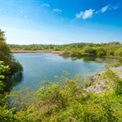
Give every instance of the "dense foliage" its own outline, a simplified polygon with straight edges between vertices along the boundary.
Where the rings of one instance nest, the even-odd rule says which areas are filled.
[[[11,53],[8,45],[6,44],[5,39],[4,33],[1,29],[0,31],[0,61],[4,61],[5,65],[8,65],[9,66],[9,70],[8,70],[4,73],[6,77],[8,76],[9,77],[16,73],[16,72],[21,71],[22,71],[22,67],[19,62],[17,62],[14,58]]]
[[[13,50],[48,50],[61,51],[64,53],[61,55],[74,57],[87,56],[100,56],[98,57],[105,56],[112,56],[121,57],[122,55],[122,44],[118,42],[112,42],[110,43],[95,44],[93,43],[75,43],[71,44],[57,45],[44,45],[40,44],[24,45],[10,45],[10,48]]]
[[[7,70],[8,72],[9,66],[5,65],[3,61],[0,61],[0,122],[7,122],[11,121],[11,116],[12,112],[8,109],[6,102],[6,97],[7,93],[5,91],[5,75],[4,75]]]
[[[13,57],[10,51],[8,46],[5,41],[5,38],[4,33],[1,29],[0,31],[0,122],[7,122],[11,121],[11,117],[10,117],[11,115],[9,114],[12,114],[12,111],[9,110],[7,105],[6,102],[7,97],[6,97],[8,93],[6,92],[11,88],[11,84],[12,84],[10,81],[13,75],[14,77],[15,73],[20,72],[22,71],[22,67],[19,62],[16,61]]]
[[[12,93],[8,96],[13,100],[12,104],[13,108],[9,109],[4,106],[0,108],[0,122],[121,122],[122,120],[122,79],[121,79],[112,72],[109,71],[106,75],[109,79],[113,81],[113,84],[112,89],[108,89],[105,91],[98,94],[97,94],[90,92],[86,92],[80,83],[80,82],[75,81],[71,80],[67,80],[65,83],[64,81],[57,83],[53,84],[49,84],[45,86],[42,87],[36,91],[32,91],[26,90],[16,93]]]

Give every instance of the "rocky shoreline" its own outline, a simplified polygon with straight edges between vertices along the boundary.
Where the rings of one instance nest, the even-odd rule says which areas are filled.
[[[112,67],[111,70],[117,74],[121,79],[122,77],[122,66],[118,66],[120,67]]]
[[[97,94],[102,92],[106,90],[107,89],[112,89],[112,86],[113,82],[111,78],[107,76],[106,75],[106,71],[104,71],[99,73],[98,73],[95,75],[91,77],[89,82],[90,82],[89,86],[86,87],[85,91],[95,93]],[[122,66],[118,66],[120,67],[111,67],[110,70],[111,74],[112,72],[116,74],[117,76],[118,77],[122,79]]]

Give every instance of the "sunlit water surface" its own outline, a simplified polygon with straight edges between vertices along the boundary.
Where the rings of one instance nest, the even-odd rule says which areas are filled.
[[[104,63],[94,61],[90,61],[82,59],[78,59],[74,60],[71,58],[65,58],[57,54],[45,53],[17,53],[15,54],[14,55],[15,59],[16,59],[22,64],[23,68],[23,76],[21,82],[14,86],[12,90],[19,90],[23,88],[29,88],[33,90],[37,89],[41,84],[43,82],[47,80],[47,81],[51,82],[55,82],[57,78],[59,78],[67,74],[68,79],[69,78],[73,78],[76,75],[78,74],[83,78],[93,75],[98,72],[104,69]],[[67,72],[69,73],[66,73]]]

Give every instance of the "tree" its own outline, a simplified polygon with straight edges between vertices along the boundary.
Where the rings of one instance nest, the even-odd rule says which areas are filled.
[[[3,31],[1,29],[0,32],[0,60],[4,61],[5,63],[9,63],[12,58],[12,56],[10,52],[9,48],[5,41],[5,36]]]
[[[118,48],[120,49],[116,49],[114,53],[115,56],[122,56],[122,48]]]
[[[0,61],[4,61],[5,65],[8,65],[10,68],[11,72],[6,72],[6,74],[10,76],[19,71],[22,71],[22,67],[19,62],[16,61],[12,55],[10,51],[9,47],[6,42],[5,37],[4,30],[3,32],[0,28]]]
[[[105,56],[106,54],[105,50],[103,48],[100,48],[96,49],[96,52],[97,56]]]

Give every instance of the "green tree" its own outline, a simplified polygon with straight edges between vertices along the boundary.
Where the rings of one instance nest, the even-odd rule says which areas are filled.
[[[106,54],[105,50],[102,48],[97,48],[96,51],[96,55],[99,56],[105,56]]]
[[[9,66],[11,70],[11,72],[6,72],[6,74],[11,75],[19,71],[22,71],[22,67],[19,62],[16,61],[12,55],[10,51],[9,47],[6,42],[5,40],[5,36],[3,31],[1,29],[0,31],[0,61],[4,61],[5,65],[9,65]]]
[[[118,48],[120,49],[116,49],[114,53],[115,56],[120,56],[121,58],[122,54],[122,48]]]
[[[5,84],[6,83],[2,81],[5,79],[5,75],[4,74],[9,68],[7,65],[6,67],[3,61],[0,61],[0,92],[1,94],[4,90]]]

